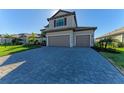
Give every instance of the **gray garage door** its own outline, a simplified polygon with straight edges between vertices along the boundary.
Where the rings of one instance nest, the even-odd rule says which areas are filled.
[[[90,35],[78,35],[80,36],[76,36],[76,46],[79,47],[90,47]]]
[[[70,46],[70,42],[69,35],[63,35],[59,36],[48,36],[48,46],[60,46],[69,47]]]

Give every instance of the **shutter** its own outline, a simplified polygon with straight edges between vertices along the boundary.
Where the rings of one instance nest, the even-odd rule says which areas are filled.
[[[54,27],[56,27],[56,20],[54,20]]]
[[[66,26],[67,25],[66,18],[64,18],[64,25]]]

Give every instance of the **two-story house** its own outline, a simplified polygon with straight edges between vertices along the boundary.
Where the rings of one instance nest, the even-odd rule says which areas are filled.
[[[94,33],[97,28],[98,27],[78,27],[77,23],[76,16],[75,12],[71,12],[63,10],[60,10],[57,12],[51,17],[47,19],[49,23],[47,24],[49,25],[45,26],[45,29],[42,29],[40,30],[46,32],[47,44],[47,46],[57,46],[74,47],[92,47],[94,43]]]

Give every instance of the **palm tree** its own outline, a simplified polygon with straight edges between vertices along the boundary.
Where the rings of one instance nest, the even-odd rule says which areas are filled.
[[[2,37],[4,37],[5,47],[6,48],[7,43],[7,39],[12,38],[12,36],[8,34],[6,34]]]
[[[105,45],[105,50],[107,48],[108,44],[112,44],[113,40],[114,41],[111,37],[108,37],[104,39]]]
[[[31,36],[28,38],[30,43],[31,41],[34,45],[35,39],[36,41],[35,33],[32,32]]]
[[[104,39],[102,39],[98,42],[101,49],[102,47],[103,49],[104,43]]]
[[[114,42],[118,43],[118,40],[116,39],[114,39],[110,37],[106,37],[106,38],[100,40],[99,43],[101,48],[104,47],[105,49],[109,46],[107,45],[112,45],[113,42],[116,43]]]

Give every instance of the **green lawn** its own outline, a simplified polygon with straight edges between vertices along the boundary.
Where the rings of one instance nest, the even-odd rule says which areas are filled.
[[[124,69],[124,48],[117,48],[118,51],[120,51],[120,53],[114,53],[104,52],[100,52],[103,56],[112,60],[114,64],[120,68],[120,69]]]
[[[13,46],[5,46],[7,47],[3,46],[0,46],[0,56],[3,56],[15,53],[28,50],[31,49],[37,48],[41,46],[30,45],[32,46],[20,45],[15,45]]]

